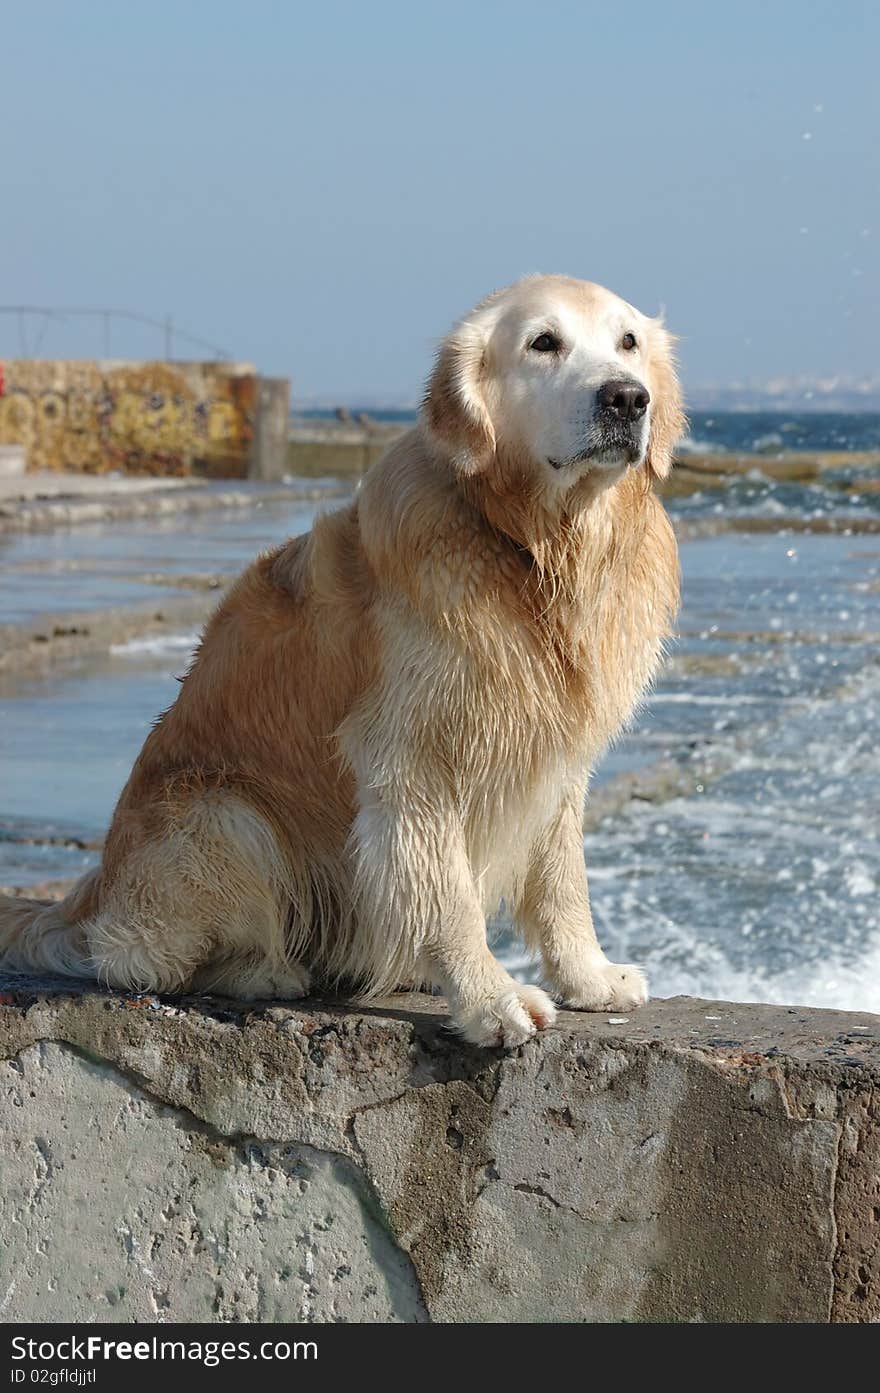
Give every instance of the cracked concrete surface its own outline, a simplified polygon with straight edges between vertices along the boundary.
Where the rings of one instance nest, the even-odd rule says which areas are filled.
[[[473,1049],[449,1036],[438,1000],[405,994],[362,1008],[331,1001],[246,1008],[216,999],[169,1000],[102,992],[95,987],[7,978],[0,985],[0,1320],[465,1321],[859,1321],[880,1319],[880,1017],[680,999],[653,1003],[624,1022],[563,1012],[558,1026],[511,1055]]]

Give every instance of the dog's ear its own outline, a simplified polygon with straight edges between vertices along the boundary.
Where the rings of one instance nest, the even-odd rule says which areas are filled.
[[[646,468],[650,477],[660,481],[667,477],[672,466],[674,447],[685,431],[687,423],[683,408],[682,392],[676,371],[673,347],[674,340],[659,323],[655,330],[650,376],[652,402],[651,423],[646,455]]]
[[[473,475],[485,468],[495,449],[495,433],[485,403],[481,383],[486,342],[478,326],[464,323],[445,340],[439,351],[422,405],[423,418],[432,435],[452,457],[456,467],[461,473]]]

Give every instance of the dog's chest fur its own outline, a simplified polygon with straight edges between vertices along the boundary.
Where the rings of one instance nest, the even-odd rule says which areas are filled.
[[[575,517],[528,537],[527,528],[465,502],[456,487],[439,485],[436,473],[419,474],[418,509],[405,501],[412,496],[392,469],[382,491],[367,487],[358,505],[370,542],[366,550],[377,584],[372,618],[378,655],[377,680],[345,727],[343,746],[361,785],[381,786],[383,799],[411,798],[417,807],[448,807],[464,831],[470,863],[489,904],[517,878],[535,840],[575,788],[585,791],[589,770],[632,713],[652,677],[677,604],[677,559],[674,539],[663,509],[635,478],[606,493]],[[388,489],[396,503],[388,510]]]
[[[384,683],[374,707],[369,739],[384,746],[380,760],[391,783],[415,784],[432,803],[448,799],[461,821],[472,869],[487,911],[518,893],[534,843],[575,788],[584,794],[591,767],[631,714],[657,664],[665,628],[631,595],[627,606],[613,586],[606,595],[581,606],[570,601],[531,611],[493,601],[473,613],[459,612],[449,624],[438,624],[397,604],[383,625]]]

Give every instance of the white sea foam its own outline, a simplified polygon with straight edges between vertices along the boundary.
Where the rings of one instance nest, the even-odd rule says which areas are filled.
[[[688,437],[679,443],[678,449],[681,454],[697,454],[701,455],[722,453],[726,447],[722,444],[696,438]]]
[[[184,633],[157,636],[150,638],[135,638],[120,644],[112,645],[110,651],[113,656],[129,657],[162,656],[193,652],[200,641],[200,636],[196,633]]]
[[[785,718],[755,726],[743,711],[740,741],[728,748],[732,757],[706,789],[657,804],[636,800],[605,820],[586,837],[586,856],[599,939],[613,961],[635,961],[647,970],[652,993],[880,1012],[880,845],[877,838],[877,790],[880,784],[880,668],[868,661],[841,686],[786,704]],[[540,969],[509,939],[503,960],[519,977],[534,980]],[[654,727],[662,720],[662,704],[651,720]],[[695,715],[692,732],[702,731]]]
[[[767,705],[768,697],[741,693],[703,694],[688,692],[653,692],[644,699],[648,705],[671,704],[720,706]],[[781,705],[798,699],[775,698],[774,704]]]
[[[821,963],[774,973],[760,966],[748,971],[734,969],[721,952],[695,951],[693,966],[676,966],[644,956],[639,964],[647,973],[652,997],[693,996],[713,1000],[805,1006],[880,1014],[880,941],[880,936],[871,942],[856,962],[849,962],[833,956]],[[518,981],[541,982],[541,968],[534,958],[521,950],[500,951],[499,958]]]
[[[880,1012],[880,938],[879,934],[868,942],[855,959],[833,953],[820,961],[801,964],[776,972],[759,964],[750,969],[735,969],[722,953],[706,953],[695,943],[694,966],[673,966],[662,961],[645,963],[653,996],[691,995],[723,1000],[811,1006],[852,1011]]]

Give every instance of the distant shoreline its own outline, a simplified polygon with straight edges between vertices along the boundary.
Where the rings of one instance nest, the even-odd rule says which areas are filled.
[[[688,409],[691,416],[731,416],[757,415],[774,417],[801,416],[880,417],[880,395],[861,396],[856,394],[840,397],[817,395],[806,398],[802,396],[757,398],[749,396],[716,398],[700,394],[688,397]],[[418,404],[372,404],[355,399],[327,404],[319,403],[294,406],[291,411],[291,420],[334,419],[341,409],[353,422],[362,416],[384,423],[414,421],[418,411]]]
[[[681,454],[722,454],[770,456],[795,452],[880,453],[880,411],[843,411],[821,410],[812,405],[809,409],[796,408],[716,410],[689,408],[689,432],[681,448]],[[291,441],[321,439],[338,444],[369,446],[385,443],[397,433],[410,427],[416,421],[416,408],[387,406],[379,408],[341,406],[334,409],[319,407],[295,409],[290,418]]]
[[[803,418],[789,418],[783,413],[775,420],[764,413],[741,413],[725,419],[720,413],[691,413],[690,432],[677,451],[678,468],[669,491],[690,492],[696,487],[717,485],[727,476],[759,471],[774,479],[809,480],[842,468],[876,474],[880,468],[880,415],[867,415],[854,426],[852,416],[836,415],[805,423]],[[367,412],[317,413],[292,415],[288,441],[287,470],[294,477],[358,476],[364,473],[398,436],[413,426],[415,415],[372,416]]]

